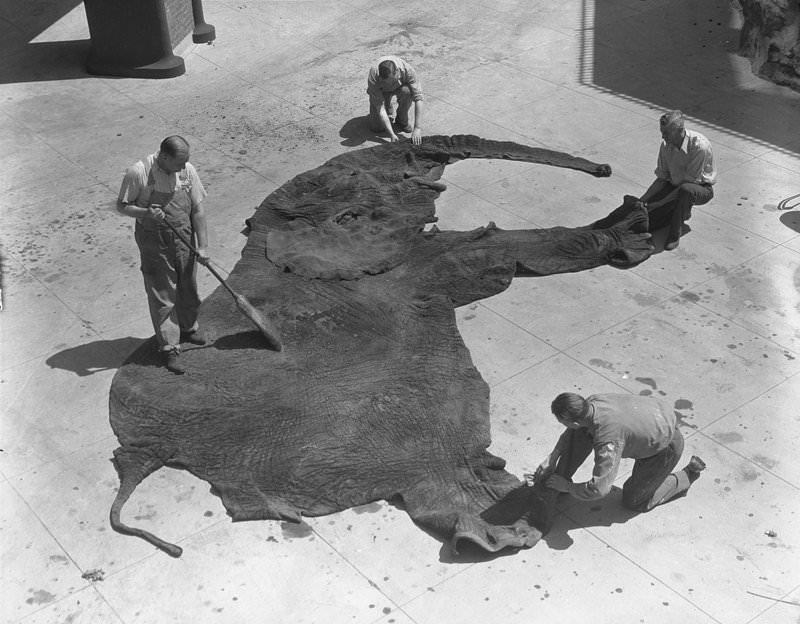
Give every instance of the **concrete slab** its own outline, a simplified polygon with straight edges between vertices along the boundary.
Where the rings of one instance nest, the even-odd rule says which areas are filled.
[[[706,613],[713,612],[716,619],[727,622],[748,622],[764,608],[763,600],[746,593],[750,586],[770,587],[780,596],[794,589],[800,579],[791,554],[797,548],[794,535],[789,527],[796,521],[796,509],[784,504],[796,496],[795,488],[699,433],[686,441],[686,455],[698,455],[704,458],[708,467],[683,498],[677,498],[651,511],[620,522],[614,518],[620,507],[619,490],[599,503],[575,505],[564,513],[622,555],[648,562],[648,571]],[[703,500],[702,509],[693,505],[692,500]],[[714,584],[706,581],[711,577],[718,579]],[[678,533],[682,536],[679,542],[674,539]]]
[[[676,410],[684,409],[683,423],[698,430],[796,374],[800,366],[794,353],[739,326],[723,317],[718,317],[693,301],[691,296],[679,295],[663,303],[645,309],[634,317],[567,350],[569,355],[605,374],[623,375],[620,383],[632,393],[660,395],[675,401]]]
[[[456,315],[459,331],[470,348],[470,352],[473,362],[489,385],[494,386],[556,353],[555,349],[529,333],[523,328],[478,302],[458,309]]]
[[[697,622],[714,622],[712,618],[683,598],[669,585],[650,575],[586,530],[562,518],[553,528],[554,536],[569,532],[567,542],[553,542],[553,546],[519,554],[514,557],[500,558],[471,567],[431,592],[404,605],[404,610],[417,621],[430,622],[443,621],[464,623],[495,618],[511,621],[536,614],[537,619],[556,620],[562,618],[566,609],[571,619],[596,619],[598,615],[625,612],[655,622],[673,622],[677,620]],[[591,592],[592,601],[574,599]],[[633,609],[627,595],[636,597]],[[603,569],[603,574],[592,574],[591,570]],[[580,559],[574,557],[577,550],[582,552]]]
[[[22,269],[12,260],[4,260],[4,282],[10,284],[3,289],[4,307],[2,321],[3,353],[2,366],[3,370],[36,359],[40,360],[64,345],[77,343],[93,337],[93,332],[44,285],[37,280],[29,271]]]
[[[603,267],[592,271],[582,272],[580,276],[560,275],[514,280],[508,291],[485,302],[485,306],[560,350],[564,350],[604,331],[635,317],[643,310],[654,306],[670,297],[671,293],[667,290],[639,277],[632,272]],[[570,300],[568,305],[563,302],[565,295]],[[604,292],[601,299],[597,292]]]
[[[779,624],[788,620],[796,616],[798,607],[800,607],[800,589],[794,591],[782,597],[771,594],[768,589],[766,591],[758,592],[758,597],[762,599],[764,604],[770,605],[758,616],[752,620],[753,624]]]
[[[374,622],[383,615],[397,611],[395,605],[306,525],[297,526],[274,523],[243,523],[235,525],[224,523],[189,539],[186,544],[193,554],[166,567],[160,556],[149,557],[138,566],[110,577],[97,589],[115,608],[124,621],[154,621],[166,619],[181,619],[190,611],[198,622],[215,622],[222,618],[240,622],[262,622],[266,611],[270,609],[274,617],[287,612],[275,606],[283,603],[304,605],[291,616],[294,621],[309,623],[346,620],[365,623]],[[225,574],[208,575],[208,571],[218,567],[221,561],[227,561]],[[138,597],[143,594],[151,596],[150,600],[143,602]]]
[[[700,304],[765,338],[794,352],[800,350],[800,334],[798,330],[800,323],[799,297],[796,288],[797,277],[800,272],[800,257],[796,252],[778,246],[722,276],[707,282],[700,296]]]
[[[792,416],[792,403],[797,397],[797,386],[798,378],[794,376],[713,423],[703,433],[738,454],[749,459],[762,469],[768,471],[789,483],[796,484],[798,480],[798,468],[794,462],[788,460],[791,456],[791,447],[795,438],[794,432],[798,427],[798,416]],[[764,417],[772,414],[786,415],[775,420]]]
[[[364,575],[368,582],[396,604],[401,605],[430,591],[435,587],[463,572],[469,563],[453,564],[448,545],[421,531],[401,508],[401,503],[376,502],[322,518],[311,518],[306,521],[316,534],[338,552],[349,552],[348,560]],[[396,561],[398,549],[402,549],[405,554],[403,564]]]
[[[757,257],[772,247],[774,243],[737,225],[733,225],[716,218],[712,211],[720,209],[717,205],[709,203],[707,208],[693,207],[691,220],[685,225],[692,229],[683,235],[680,246],[676,250],[658,255],[654,262],[648,262],[633,268],[633,272],[666,288],[681,290],[697,288],[705,282],[729,271]],[[693,243],[692,234],[701,231],[704,235],[704,242],[699,245]]]
[[[62,599],[40,608],[23,619],[28,624],[47,624],[60,621],[68,622],[93,621],[102,622],[110,624],[122,624],[123,621],[110,605],[100,596],[94,587],[90,586],[77,591]]]
[[[111,436],[11,479],[10,483],[19,493],[56,539],[70,554],[71,559],[83,570],[102,569],[110,576],[160,552],[140,539],[119,540],[119,534],[111,530],[108,521],[109,505],[96,505],[100,497],[112,502],[118,486],[117,474],[109,458],[118,445],[115,438]],[[179,544],[197,532],[225,521],[225,512],[218,498],[210,495],[208,485],[184,471],[170,469],[160,471],[144,481],[123,509],[122,520],[160,535],[164,538]],[[48,490],[47,483],[59,482],[57,491]]]
[[[123,361],[121,356],[116,362],[107,363],[105,370],[88,371],[77,379],[74,371],[62,369],[53,371],[39,365],[17,366],[3,372],[3,383],[9,393],[9,399],[3,402],[3,419],[14,426],[4,426],[4,453],[0,456],[3,473],[10,478],[26,474],[36,467],[40,467],[108,437],[107,416],[103,406],[107,401],[107,389],[115,368]],[[61,398],[44,406],[37,397],[42,387],[49,395]],[[50,361],[55,365],[63,355],[52,355]],[[59,437],[48,434],[55,427],[60,431]],[[124,343],[120,341],[115,346],[122,347]]]
[[[81,579],[80,571],[70,559],[68,552],[63,549],[46,527],[31,510],[23,497],[19,495],[8,482],[0,483],[0,493],[3,503],[0,509],[0,518],[4,543],[0,581],[4,598],[0,613],[7,622],[15,621],[87,586],[87,582]]]

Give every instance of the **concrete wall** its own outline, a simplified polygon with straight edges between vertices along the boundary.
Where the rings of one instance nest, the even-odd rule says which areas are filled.
[[[192,9],[192,0],[164,0],[164,4],[167,16],[169,30],[170,40],[173,50],[185,38],[192,33],[194,25]]]

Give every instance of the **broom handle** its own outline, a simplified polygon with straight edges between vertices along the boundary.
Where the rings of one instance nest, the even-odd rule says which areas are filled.
[[[197,249],[187,240],[185,236],[178,231],[165,217],[163,221],[172,231],[194,254],[199,256]],[[211,272],[213,276],[219,280],[221,284],[225,287],[235,299],[238,295],[211,265],[203,263],[206,268]]]

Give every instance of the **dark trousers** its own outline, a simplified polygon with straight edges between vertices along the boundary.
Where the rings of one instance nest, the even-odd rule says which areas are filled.
[[[669,227],[667,240],[676,240],[680,237],[682,224],[691,217],[691,209],[693,205],[703,205],[710,201],[714,196],[712,185],[690,183],[686,182],[677,187],[669,183],[649,201],[657,201],[679,188],[676,198],[664,205],[647,211],[650,223],[649,230],[652,232],[665,226]]]
[[[412,93],[408,86],[403,85],[393,92],[384,92],[384,104],[386,111],[390,118],[396,115],[395,122],[399,127],[403,128],[409,125],[409,113],[412,102]],[[369,123],[372,131],[379,132],[384,130],[379,114],[378,108],[370,101]]]
[[[136,223],[135,236],[140,252],[141,266],[151,319],[159,348],[164,351],[179,348],[181,331],[196,331],[200,299],[197,291],[196,272],[196,261],[194,255],[166,226],[150,221]],[[177,225],[186,238],[191,240],[192,230],[188,223]]]
[[[635,460],[634,467],[631,475],[623,485],[623,505],[635,511],[648,511],[657,505],[673,498],[687,489],[690,485],[687,474],[683,471],[672,473],[680,458],[684,447],[684,442],[681,432],[676,429],[673,437],[665,448],[654,456]],[[594,440],[585,428],[569,430],[569,443],[563,451],[556,465],[555,473],[570,479],[594,449]]]

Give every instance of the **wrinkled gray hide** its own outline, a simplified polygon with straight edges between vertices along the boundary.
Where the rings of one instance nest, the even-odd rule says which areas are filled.
[[[435,221],[434,201],[445,188],[438,180],[445,166],[466,158],[503,158],[577,169],[602,178],[611,168],[558,152],[466,136],[434,136],[415,147],[410,143],[388,144],[346,153],[292,179],[265,199],[251,220],[248,241],[229,281],[276,329],[284,349],[271,350],[221,286],[202,305],[200,323],[214,343],[183,352],[187,375],[175,376],[160,366],[150,342],[135,352],[116,374],[110,391],[110,420],[121,445],[113,455],[122,483],[110,517],[115,530],[145,538],[176,557],[181,549],[120,521],[120,510],[132,491],[147,475],[164,466],[182,467],[211,484],[233,520],[302,520],[382,499],[397,500],[418,525],[454,544],[467,539],[489,550],[530,546],[539,539],[546,518],[540,499],[504,468],[504,461],[486,452],[490,442],[489,389],[474,365],[457,329],[454,308],[504,291],[515,276],[537,276],[583,270],[608,263],[626,268],[652,254],[644,211],[617,210],[595,227],[502,231],[491,224],[472,232],[424,231],[425,225]]]

